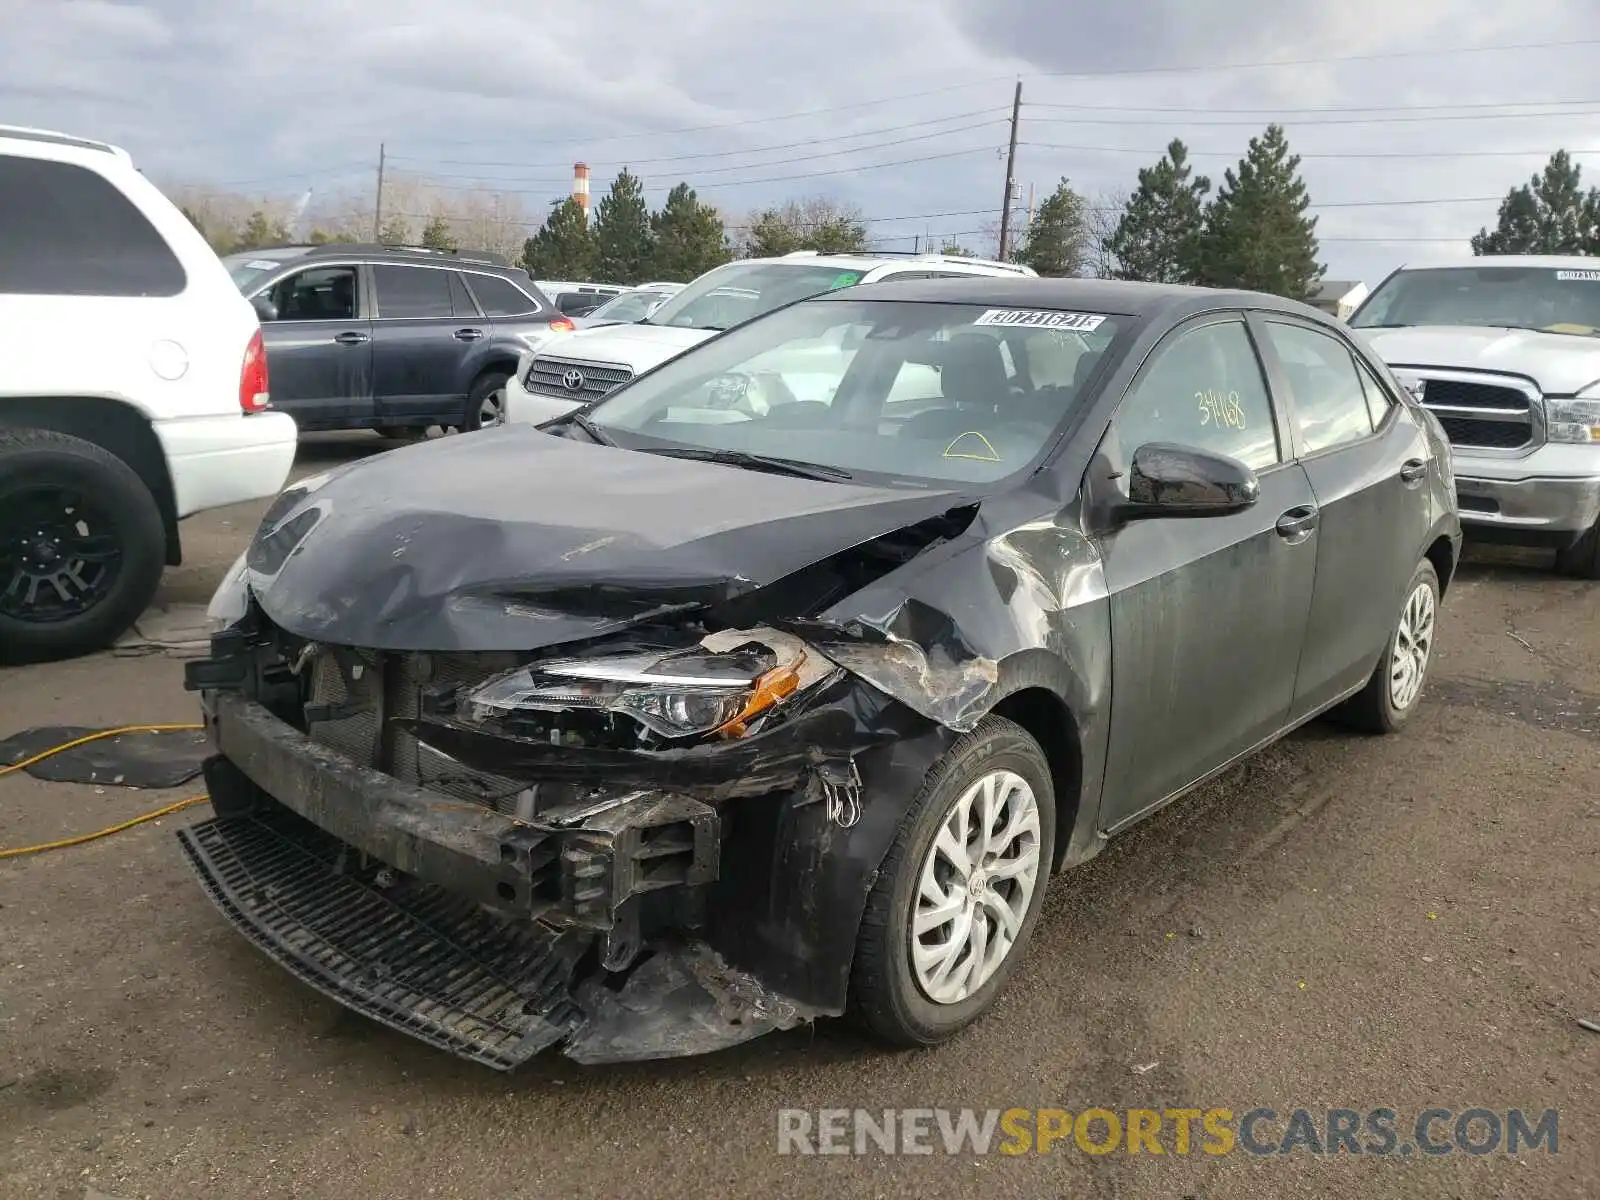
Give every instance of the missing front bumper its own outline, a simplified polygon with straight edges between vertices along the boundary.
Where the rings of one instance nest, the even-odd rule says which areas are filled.
[[[598,800],[590,809],[551,821],[526,820],[401,782],[313,741],[255,702],[224,692],[207,709],[220,756],[209,761],[206,772],[218,817],[178,834],[209,898],[238,930],[293,975],[358,1012],[461,1057],[506,1071],[557,1043],[569,1057],[588,1064],[709,1052],[812,1019],[821,1011],[787,999],[731,965],[709,946],[686,933],[651,930],[640,919],[646,904],[682,901],[718,877],[721,819],[715,808],[673,792],[630,791]]]
[[[607,974],[593,962],[596,932],[500,917],[445,889],[403,876],[385,882],[382,871],[352,869],[348,845],[278,805],[253,815],[210,820],[179,832],[181,845],[209,898],[238,931],[292,975],[357,1012],[447,1052],[498,1070],[510,1070],[559,1043],[565,1055],[587,1065],[711,1052],[811,1020],[819,1013],[774,993],[697,941],[655,947],[626,975]]]

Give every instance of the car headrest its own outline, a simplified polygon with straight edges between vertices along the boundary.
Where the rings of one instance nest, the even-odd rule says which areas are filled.
[[[994,405],[1004,400],[1009,394],[1009,386],[999,343],[985,334],[963,333],[952,337],[941,359],[941,392],[944,398],[957,403]]]

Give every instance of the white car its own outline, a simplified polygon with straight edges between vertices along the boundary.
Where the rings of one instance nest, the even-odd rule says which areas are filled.
[[[1401,269],[1387,277],[1349,321],[1442,425],[1452,445],[1461,522],[1469,538],[1555,548],[1558,570],[1583,578],[1600,579],[1600,258],[1555,256],[1495,256],[1451,266]]]
[[[614,296],[585,316],[569,318],[576,329],[596,328],[601,326],[636,322],[649,316],[673,295],[682,290],[685,284],[653,283],[639,286]]]
[[[1023,266],[956,256],[926,255],[835,254],[800,251],[782,257],[746,259],[718,267],[697,278],[640,322],[575,331],[523,355],[506,391],[505,421],[541,424],[600,398],[613,388],[733,326],[785,304],[837,288],[897,279],[973,276],[1036,277],[1034,270]]]
[[[30,661],[71,656],[106,646],[134,623],[156,593],[164,566],[181,562],[179,521],[198,511],[279,493],[294,461],[297,433],[293,418],[269,409],[267,365],[258,318],[202,235],[117,146],[57,133],[0,125],[0,661]]]

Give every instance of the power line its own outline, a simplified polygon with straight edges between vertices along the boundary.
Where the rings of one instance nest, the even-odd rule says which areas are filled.
[[[992,118],[987,120],[953,128],[863,145],[822,151],[814,154],[794,156],[778,162],[757,162],[702,169],[695,172],[697,180],[702,176],[764,168],[788,166],[793,163],[812,161],[926,141],[1007,123],[1004,118]],[[505,176],[498,179],[484,179],[485,183],[560,182],[532,177]],[[445,174],[437,178],[478,178],[456,174]]]
[[[1328,106],[1252,108],[1063,103],[1030,102],[1025,106],[1032,108],[1089,111],[1265,115],[1373,112],[1403,112],[1477,110],[1496,108],[1513,108],[1600,105],[1600,98],[1590,99],[1518,101],[1404,105],[1354,106]],[[1550,115],[1557,116],[1570,114],[1555,113]]]
[[[1340,160],[1497,157],[1550,157],[1549,147],[1535,150],[1502,150],[1351,152],[1294,152],[1295,157],[1303,159]],[[1026,147],[1082,153],[1129,154],[1160,156],[1166,153],[1167,147],[1145,148],[1094,146],[1024,141],[1018,144]],[[1204,151],[1188,148],[1188,156],[1192,158],[1206,157],[1236,159],[1240,157],[1239,151]],[[1600,149],[1578,149],[1567,151],[1572,157],[1600,154]]]
[[[1146,74],[1196,73],[1320,65],[1411,58],[1448,57],[1455,55],[1566,48],[1600,45],[1600,38],[1461,47],[1246,62],[1135,67],[1095,71],[1030,73],[1020,76],[1025,79],[1083,79],[1114,78]],[[1017,75],[1001,75],[955,84],[830,106],[666,130],[651,130],[615,135],[583,135],[522,144],[529,146],[583,145],[683,135],[803,119],[964,90],[1017,79]],[[436,141],[447,141],[453,145],[477,145],[501,143],[503,138],[464,140],[452,135],[443,135]]]
[[[706,185],[696,184],[696,191],[711,189],[803,180],[904,166],[993,152],[993,146],[978,146],[965,149],[890,161],[859,164],[833,169],[748,179],[713,181]],[[469,191],[492,191],[504,195],[528,195],[543,194],[537,189],[508,189],[494,188],[484,181],[472,185],[428,182],[433,186],[446,190]],[[565,186],[570,180],[550,181],[551,186]],[[750,169],[754,166],[779,164],[754,164],[740,169]]]
[[[590,166],[634,166],[687,161],[693,159],[712,159],[793,149],[831,141],[873,136],[977,117],[990,117],[992,123],[1005,120],[1005,112],[998,109],[983,109],[902,124],[775,145],[747,147],[735,150],[663,156],[639,159],[591,160]],[[532,169],[562,169],[571,165],[563,162],[532,163],[520,161],[432,160],[420,156],[390,155],[392,161],[428,162],[444,166],[521,167]]]
[[[1443,113],[1426,116],[1403,116],[1337,117],[1317,121],[1293,120],[1293,126],[1302,129],[1330,126],[1427,123],[1470,120],[1477,121],[1523,119],[1551,119],[1600,115],[1600,109],[1553,113]],[[1032,118],[1038,124],[1106,125],[1121,126],[1175,125],[1180,126],[1259,126],[1259,120],[1209,119],[1185,118],[1175,122],[1170,118],[1135,118],[1123,120],[1107,117]]]
[[[1531,50],[1560,49],[1600,45],[1600,38],[1592,38],[1406,51],[1374,52],[1359,54],[1199,65],[1184,65],[1071,72],[1036,73],[1038,78],[1063,79],[1094,79],[1140,75],[1264,69],[1403,59]]]

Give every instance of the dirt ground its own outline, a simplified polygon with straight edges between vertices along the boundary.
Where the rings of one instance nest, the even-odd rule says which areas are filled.
[[[0,1197],[109,1198],[783,1196],[963,1197],[1594,1197],[1600,1194],[1600,1036],[1576,1024],[1600,1013],[1600,588],[1548,575],[1538,557],[1471,555],[1446,601],[1426,704],[1403,735],[1372,740],[1315,724],[1117,841],[1096,861],[1053,883],[1038,937],[998,1010],[949,1046],[921,1053],[884,1053],[837,1023],[769,1038],[714,1057],[595,1070],[542,1059],[510,1077],[458,1062],[347,1013],[293,980],[228,928],[195,886],[171,835],[177,822],[205,819],[205,806],[86,846],[0,863]],[[1421,1156],[1085,1154],[1069,1138],[1048,1155],[800,1156],[778,1154],[779,1109],[783,1108],[1224,1108],[1397,1109],[1402,1130],[1424,1108],[1559,1109],[1558,1153]],[[0,673],[0,735],[37,725],[188,721],[196,709],[173,659],[101,657]],[[17,774],[0,780],[0,847],[32,844],[107,825],[183,795],[44,783]],[[247,536],[261,505],[198,516],[185,527],[189,564],[168,574],[165,599],[203,602]],[[381,448],[371,437],[330,437],[306,448],[303,472]]]

